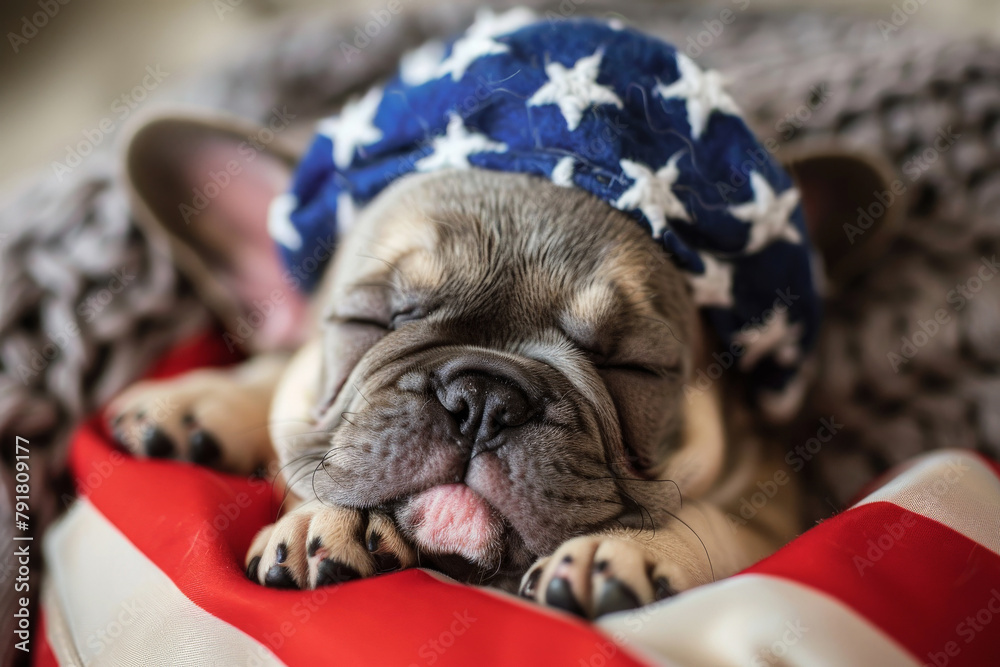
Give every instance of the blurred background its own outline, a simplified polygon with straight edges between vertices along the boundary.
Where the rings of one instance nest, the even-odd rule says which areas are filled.
[[[102,119],[122,117],[135,86],[156,81],[147,77],[149,66],[166,82],[174,82],[237,49],[246,47],[255,29],[275,17],[321,9],[343,12],[348,18],[386,5],[387,0],[149,0],[143,3],[121,0],[4,0],[0,7],[4,43],[0,48],[0,144],[5,159],[0,162],[0,184],[66,157],[68,144],[79,142],[88,131],[93,133]],[[720,7],[752,3],[752,8],[802,8],[846,11],[871,17],[872,23],[890,17],[895,7],[909,2],[923,5],[909,20],[914,23],[961,36],[988,33],[1000,39],[1000,2],[992,0],[722,0]],[[406,7],[435,4],[442,0],[401,0]],[[53,16],[34,20],[43,27],[34,30],[30,20],[46,7]]]

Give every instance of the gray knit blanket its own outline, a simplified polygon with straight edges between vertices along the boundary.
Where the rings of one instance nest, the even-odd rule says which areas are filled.
[[[830,138],[887,155],[910,197],[903,227],[882,258],[828,299],[815,381],[801,416],[781,434],[811,482],[814,502],[827,509],[839,507],[877,473],[920,452],[939,447],[967,447],[1000,459],[1000,281],[977,280],[978,270],[1000,254],[1000,47],[983,41],[957,41],[907,25],[887,32],[870,19],[798,13],[757,13],[739,3],[691,7],[567,0],[539,8],[551,21],[572,14],[615,15],[675,43],[704,66],[724,71],[730,90],[761,138],[774,140],[777,158],[804,142]],[[73,495],[64,472],[68,437],[74,425],[139,376],[166,348],[212,320],[167,254],[136,227],[125,200],[115,150],[109,144],[59,180],[50,169],[8,191],[0,205],[0,425],[4,485],[10,489],[14,436],[28,438],[32,449],[32,525],[38,532]],[[279,106],[304,119],[321,117],[393,69],[401,54],[429,38],[449,34],[469,23],[472,11],[462,4],[399,16],[348,58],[344,45],[354,45],[357,24],[322,16],[273,26],[245,52],[193,78],[158,91],[154,104],[194,104],[263,121]],[[812,438],[822,417],[843,425],[829,444]],[[10,529],[8,497],[0,493],[0,540]],[[944,151],[934,141],[944,131],[959,137]],[[0,624],[9,622],[8,596],[0,596]],[[10,583],[11,563],[0,563],[0,580]],[[939,310],[948,316],[935,328]]]

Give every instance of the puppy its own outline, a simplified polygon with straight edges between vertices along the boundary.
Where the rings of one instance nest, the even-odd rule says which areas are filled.
[[[466,166],[403,174],[348,220],[344,209],[334,257],[307,304],[296,286],[311,276],[284,270],[263,235],[265,204],[285,189],[297,151],[277,141],[241,160],[241,149],[256,129],[236,121],[168,117],[152,121],[134,134],[126,155],[138,216],[153,236],[164,241],[227,326],[226,339],[258,354],[233,369],[197,371],[172,380],[138,383],[119,396],[107,410],[112,430],[136,455],[176,458],[244,474],[268,467],[286,487],[292,509],[257,535],[246,556],[247,576],[269,587],[312,588],[411,567],[431,567],[466,582],[516,590],[529,599],[589,618],[643,605],[734,573],[774,551],[800,531],[795,477],[783,469],[780,443],[763,436],[759,417],[737,372],[695,389],[721,342],[696,304],[688,277],[636,218],[581,188],[559,186],[543,176]],[[233,178],[202,206],[191,206],[200,182],[224,167]],[[769,501],[747,513],[745,503],[770,481]],[[838,165],[876,175],[877,170],[838,155]]]

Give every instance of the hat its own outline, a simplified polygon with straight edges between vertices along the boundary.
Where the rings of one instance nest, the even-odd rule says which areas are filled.
[[[297,267],[311,255],[314,244],[347,229],[356,208],[365,205],[396,179],[409,173],[472,168],[539,175],[560,186],[581,188],[636,219],[687,275],[693,295],[725,346],[709,369],[691,382],[695,390],[732,366],[750,375],[750,386],[773,417],[797,408],[804,384],[799,376],[805,353],[814,344],[820,320],[820,301],[812,277],[811,254],[797,191],[788,176],[751,132],[717,71],[705,71],[670,44],[611,21],[584,18],[541,21],[523,7],[500,14],[482,10],[469,30],[449,43],[431,42],[405,56],[395,77],[318,124],[318,134],[298,168],[290,192],[274,201],[268,226],[288,267]],[[312,271],[305,287],[313,288],[321,272]]]

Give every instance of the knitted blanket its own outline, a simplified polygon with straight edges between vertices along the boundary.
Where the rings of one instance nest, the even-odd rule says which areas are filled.
[[[678,45],[703,67],[719,69],[730,79],[729,90],[762,140],[772,139],[776,158],[806,142],[830,138],[883,153],[894,163],[908,202],[904,225],[883,258],[828,299],[818,355],[817,377],[802,415],[785,434],[790,457],[815,483],[817,505],[838,507],[877,473],[920,452],[944,446],[972,448],[1000,458],[1000,281],[993,281],[1000,231],[1000,47],[984,42],[959,42],[907,25],[888,31],[869,20],[811,14],[757,13],[729,3],[715,7],[679,8],[637,2],[605,4],[573,0],[540,8],[551,21],[572,14],[618,15]],[[166,347],[204,324],[209,315],[165,253],[135,226],[127,206],[113,149],[103,147],[59,181],[49,169],[9,192],[0,208],[0,426],[5,485],[10,488],[14,438],[19,435],[32,443],[32,528],[38,532],[72,495],[65,474],[65,445],[72,426],[140,374]],[[355,25],[321,15],[273,27],[246,52],[170,89],[158,90],[160,104],[196,104],[263,121],[277,105],[304,120],[330,114],[349,96],[390,71],[404,52],[430,37],[449,35],[471,20],[471,9],[453,6],[399,16],[361,47]],[[842,425],[830,444],[813,437],[823,418]],[[9,507],[0,507],[0,532],[10,530]],[[902,194],[873,191],[873,204]],[[0,618],[11,619],[0,599]],[[0,563],[5,579],[13,565]]]

